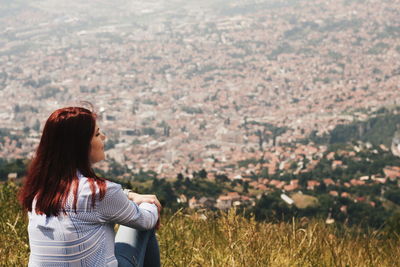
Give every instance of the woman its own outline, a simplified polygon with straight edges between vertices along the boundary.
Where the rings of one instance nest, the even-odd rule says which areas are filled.
[[[105,137],[96,124],[96,115],[89,110],[81,107],[68,107],[54,111],[46,122],[37,151],[29,167],[25,183],[20,194],[20,201],[24,208],[28,210],[29,221],[28,230],[31,250],[29,266],[160,266],[159,251],[154,228],[158,225],[161,206],[155,195],[142,195],[123,191],[120,185],[97,176],[92,169],[93,164],[104,159],[104,143]],[[121,224],[115,237],[114,224]]]

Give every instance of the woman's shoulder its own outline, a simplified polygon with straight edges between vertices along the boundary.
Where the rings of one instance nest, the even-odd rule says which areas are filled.
[[[80,193],[89,192],[91,193],[92,191],[91,189],[93,185],[90,182],[88,178],[80,174],[78,174],[79,183],[79,187],[78,190]],[[106,186],[106,194],[112,194],[117,191],[122,190],[122,186],[120,184],[107,180],[105,180]],[[97,187],[95,182],[96,193],[99,193],[99,190],[98,185]]]
[[[95,197],[96,201],[103,199],[114,199],[117,193],[122,191],[122,187],[117,183],[112,182],[107,180],[105,181],[106,185],[104,198],[101,197],[99,186],[95,183],[91,183],[89,178],[82,175],[78,176],[79,179],[77,197],[77,209],[81,211],[87,211],[91,210],[90,203],[92,203],[93,196],[93,192],[92,190],[94,185],[95,193]],[[66,210],[72,209],[74,200],[74,194],[72,189],[71,191],[68,200],[66,204]]]

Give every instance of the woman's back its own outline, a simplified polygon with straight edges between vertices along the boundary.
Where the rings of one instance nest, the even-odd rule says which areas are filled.
[[[139,207],[125,196],[120,185],[107,181],[106,194],[103,199],[99,202],[99,192],[96,190],[96,202],[94,208],[91,203],[92,195],[91,188],[87,178],[78,173],[79,184],[77,197],[76,214],[73,208],[74,195],[71,190],[64,209],[66,214],[62,212],[57,216],[38,215],[35,211],[35,200],[33,204],[32,212],[29,212],[29,224],[28,228],[31,251],[29,266],[118,266],[114,253],[114,224],[117,223],[138,229],[151,229],[157,221],[157,209],[154,204],[142,203]]]

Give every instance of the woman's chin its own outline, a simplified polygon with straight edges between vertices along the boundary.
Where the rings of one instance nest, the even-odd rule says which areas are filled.
[[[91,165],[93,165],[102,161],[105,160],[105,157],[100,158],[96,159],[90,161]]]

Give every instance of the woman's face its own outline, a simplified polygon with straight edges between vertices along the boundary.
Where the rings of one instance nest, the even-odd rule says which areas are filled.
[[[90,152],[89,158],[91,163],[92,164],[93,164],[100,161],[105,159],[104,148],[104,141],[106,137],[100,130],[96,123],[95,130],[95,131],[91,141]]]

